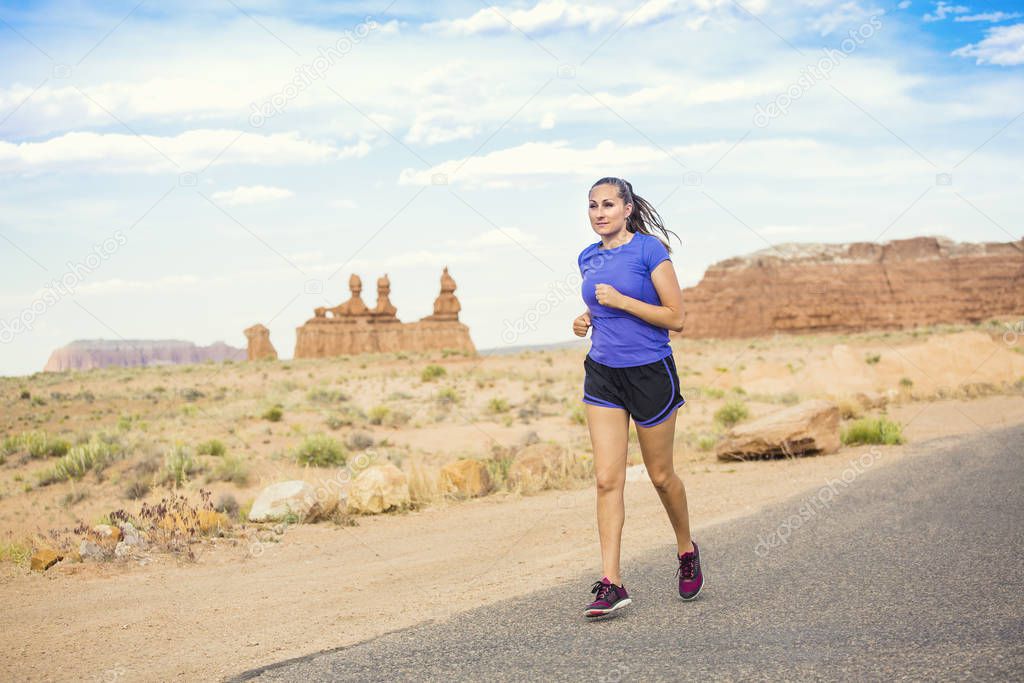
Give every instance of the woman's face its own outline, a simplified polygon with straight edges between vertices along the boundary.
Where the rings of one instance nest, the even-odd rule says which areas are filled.
[[[627,218],[632,209],[632,204],[624,204],[623,199],[618,196],[618,190],[614,185],[604,184],[595,187],[590,191],[589,200],[589,216],[593,231],[602,236],[615,235],[625,227]]]

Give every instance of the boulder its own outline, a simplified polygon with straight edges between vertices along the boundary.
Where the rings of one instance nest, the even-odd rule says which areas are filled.
[[[108,551],[102,546],[94,542],[87,539],[82,539],[79,548],[79,554],[83,561],[87,560],[100,561],[110,559],[113,555],[113,548]]]
[[[249,521],[256,522],[279,521],[285,519],[290,512],[296,514],[306,522],[318,516],[320,510],[315,489],[309,484],[300,480],[293,480],[270,485],[261,492],[253,504],[248,517]]]
[[[98,544],[108,551],[112,551],[121,539],[122,533],[119,527],[103,524],[93,526],[89,534],[89,539]]]
[[[31,558],[31,569],[37,571],[44,571],[50,568],[63,557],[53,550],[48,548],[43,548],[36,551]]]
[[[839,426],[839,411],[837,406],[825,400],[816,399],[774,412],[768,415],[733,428],[717,446],[716,453],[719,460],[742,460],[834,453],[840,447]]]
[[[490,491],[492,482],[488,469],[483,462],[473,459],[462,459],[446,464],[441,470],[441,481],[447,492],[472,497],[485,495]]]
[[[411,503],[409,487],[405,473],[389,462],[381,464],[369,466],[352,481],[348,494],[347,507],[350,512],[374,514]]]

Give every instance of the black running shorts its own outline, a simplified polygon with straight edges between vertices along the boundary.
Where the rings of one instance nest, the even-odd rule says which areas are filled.
[[[685,403],[675,365],[674,356],[671,354],[662,359],[645,365],[617,368],[608,366],[592,360],[588,354],[584,361],[585,375],[582,402],[599,406],[625,409],[633,418],[636,425],[642,427],[652,427],[670,417],[675,409]]]

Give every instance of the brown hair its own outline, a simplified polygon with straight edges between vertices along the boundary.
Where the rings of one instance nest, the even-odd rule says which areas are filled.
[[[649,202],[633,192],[632,185],[626,180],[615,177],[605,177],[598,180],[591,186],[591,190],[600,185],[607,184],[615,186],[618,192],[618,197],[624,200],[624,204],[633,204],[633,209],[627,219],[626,229],[633,233],[637,232],[652,235],[654,229],[660,230],[665,236],[663,243],[667,251],[671,254],[671,249],[668,243],[668,234],[673,234],[681,242],[677,234],[665,228],[661,218],[655,209]]]

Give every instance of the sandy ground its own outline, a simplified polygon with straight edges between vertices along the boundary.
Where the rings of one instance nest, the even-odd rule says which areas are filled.
[[[280,660],[361,641],[391,631],[520,594],[587,571],[597,576],[600,568],[592,486],[570,491],[549,491],[525,497],[497,496],[405,514],[363,518],[358,526],[293,525],[279,540],[256,547],[226,544],[206,550],[192,565],[165,558],[145,566],[104,565],[100,574],[32,573],[6,565],[0,586],[5,603],[0,630],[0,677],[8,681],[65,679],[134,681],[217,679]],[[1024,422],[1024,396],[993,396],[970,401],[954,400],[907,404],[890,408],[890,415],[906,424],[907,446],[845,448],[827,456],[767,462],[676,464],[686,484],[695,538],[708,525],[750,513],[767,504],[822,487],[828,479],[839,478],[867,448],[881,448],[870,467],[884,467],[905,457],[926,457],[925,440],[960,435]],[[628,584],[630,560],[648,549],[663,548],[666,554],[665,579],[673,580],[674,536],[655,492],[648,482],[627,483],[622,575]],[[581,606],[587,599],[589,585],[580,585]]]

